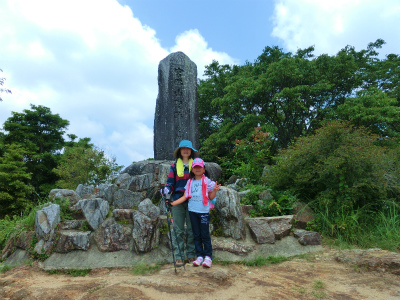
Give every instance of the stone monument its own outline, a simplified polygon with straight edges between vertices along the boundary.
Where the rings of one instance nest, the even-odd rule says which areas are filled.
[[[198,149],[199,145],[198,122],[198,106],[197,83],[197,66],[182,52],[175,52],[160,61],[158,69],[158,81],[159,91],[157,97],[154,124],[154,160],[174,160],[173,152],[178,146],[180,141],[185,139],[192,141],[194,149]]]

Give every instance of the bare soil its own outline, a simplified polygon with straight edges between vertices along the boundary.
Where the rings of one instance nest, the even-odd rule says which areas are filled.
[[[0,299],[39,299],[43,300],[52,299],[153,299],[173,300],[182,299],[188,300],[219,299],[324,299],[350,300],[355,299],[371,299],[400,300],[400,276],[382,272],[364,270],[352,265],[340,263],[335,260],[335,255],[339,252],[324,246],[324,251],[293,259],[282,263],[257,267],[249,267],[235,264],[225,265],[214,264],[211,269],[186,265],[185,269],[180,268],[176,274],[172,264],[162,266],[160,271],[146,275],[134,275],[130,269],[94,269],[87,276],[81,277],[59,274],[49,274],[41,270],[36,265],[18,267],[0,274]]]

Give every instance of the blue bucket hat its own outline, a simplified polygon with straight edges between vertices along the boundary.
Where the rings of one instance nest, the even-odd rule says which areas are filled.
[[[193,151],[197,153],[198,153],[198,150],[194,149],[192,145],[192,142],[188,140],[182,140],[179,144],[178,148],[174,151],[174,154],[175,158],[178,158],[178,154],[180,150],[180,148],[185,147],[189,148]]]

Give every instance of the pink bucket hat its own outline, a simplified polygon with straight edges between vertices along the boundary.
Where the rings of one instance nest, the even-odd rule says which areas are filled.
[[[192,167],[193,169],[196,165],[197,166],[205,167],[204,162],[201,158],[196,158],[193,160]]]

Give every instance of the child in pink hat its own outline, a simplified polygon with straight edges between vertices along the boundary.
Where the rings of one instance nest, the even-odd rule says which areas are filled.
[[[200,158],[194,158],[191,168],[190,177],[185,187],[185,192],[183,196],[171,203],[172,207],[184,202],[189,199],[188,207],[190,220],[191,221],[197,258],[193,263],[194,266],[201,266],[210,268],[212,264],[212,252],[211,237],[209,231],[210,213],[209,215],[210,206],[212,206],[212,202],[220,188],[220,185],[208,178],[205,174],[206,173],[204,161]]]

